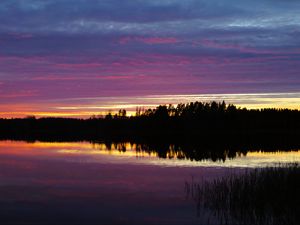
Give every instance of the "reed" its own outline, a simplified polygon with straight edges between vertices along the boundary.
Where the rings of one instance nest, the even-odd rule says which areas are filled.
[[[193,181],[190,183],[186,183],[186,191],[196,200],[198,212],[204,209],[207,209],[215,214],[221,224],[260,224],[264,225],[291,224],[300,224],[300,212],[299,208],[300,204],[300,166],[296,163],[285,165],[278,165],[274,167],[260,168],[249,170],[242,174],[233,174],[229,176],[216,179],[212,181],[208,181],[198,184]]]

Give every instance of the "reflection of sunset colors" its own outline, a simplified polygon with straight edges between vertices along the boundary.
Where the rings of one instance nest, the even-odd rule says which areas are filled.
[[[132,114],[137,106],[145,107],[198,100],[223,100],[250,108],[277,107],[299,108],[300,72],[300,52],[299,35],[300,1],[266,1],[254,0],[250,1],[230,0],[225,1],[215,0],[208,1],[180,0],[169,1],[165,0],[123,0],[96,1],[80,0],[69,1],[65,0],[38,1],[34,0],[19,1],[1,0],[0,5],[0,93],[0,117],[22,117],[26,115],[84,117],[122,108],[126,109]],[[249,93],[254,95],[239,95]]]
[[[101,143],[93,144],[86,142],[76,142],[60,143],[56,142],[52,143],[48,142],[36,142],[32,143],[8,141],[0,141],[0,156],[5,156],[12,155],[16,157],[32,157],[44,159],[61,160],[76,162],[108,164],[112,163],[115,164],[152,165],[172,167],[182,166],[183,167],[262,167],[279,163],[283,163],[300,162],[300,150],[296,151],[284,152],[279,151],[271,153],[269,152],[248,152],[246,156],[237,154],[237,157],[232,159],[226,159],[224,163],[222,160],[214,162],[210,160],[192,161],[186,158],[184,151],[176,151],[173,149],[173,145],[170,146],[165,158],[159,158],[158,153],[159,149],[148,150],[142,149],[140,145],[128,143],[114,143],[107,145]],[[227,156],[225,151],[223,155]]]

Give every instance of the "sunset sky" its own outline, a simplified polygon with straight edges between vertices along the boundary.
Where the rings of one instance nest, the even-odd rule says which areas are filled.
[[[29,115],[44,116],[63,116],[84,117],[122,108],[135,112],[136,106],[154,107],[158,104],[175,104],[179,102],[221,100],[247,108],[276,107],[300,108],[300,1],[296,0],[131,0],[0,0],[0,117],[21,117]]]

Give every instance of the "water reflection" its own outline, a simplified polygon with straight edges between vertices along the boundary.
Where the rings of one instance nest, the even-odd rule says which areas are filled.
[[[253,151],[237,151],[221,148],[217,152],[210,148],[199,148],[193,147],[187,148],[183,145],[155,144],[147,144],[124,142],[120,143],[102,142],[97,143],[83,142],[42,142],[0,141],[0,224],[63,224],[193,224],[206,223],[196,216],[194,205],[185,199],[184,192],[184,181],[192,177],[211,179],[215,177],[220,177],[233,172],[243,172],[245,167],[257,167],[285,161],[300,161],[300,151],[277,151],[273,152]]]
[[[100,163],[139,164],[159,165],[168,166],[188,166],[193,167],[197,166],[214,167],[261,167],[276,163],[300,162],[300,150],[286,151],[281,151],[277,150],[273,151],[257,151],[245,150],[241,151],[230,149],[203,149],[192,146],[185,148],[180,145],[166,144],[152,145],[126,142],[118,143],[111,143],[67,142],[42,142],[2,141],[0,143],[0,154],[32,156],[43,158],[52,158],[58,160],[64,160],[78,162],[96,162]]]
[[[213,176],[221,171],[201,169],[193,167],[164,167],[148,164],[153,160],[158,160],[157,156],[152,156],[145,152],[145,157],[136,157],[134,150],[119,151],[118,147],[112,146],[111,150],[107,150],[104,144],[94,146],[89,143],[46,143],[36,142],[32,143],[7,141],[0,143],[0,224],[99,224],[198,224],[198,218],[194,217],[193,205],[185,201],[183,194],[183,180],[193,174],[204,173]]]

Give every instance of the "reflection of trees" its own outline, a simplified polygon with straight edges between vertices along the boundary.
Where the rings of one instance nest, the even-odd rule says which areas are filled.
[[[257,148],[243,146],[229,145],[227,144],[223,146],[219,144],[215,146],[211,145],[209,146],[204,143],[182,143],[170,144],[166,142],[141,143],[117,142],[99,142],[98,145],[93,142],[92,141],[94,148],[101,150],[109,151],[114,150],[120,152],[132,151],[136,151],[136,153],[145,153],[149,155],[155,155],[159,157],[159,158],[170,159],[186,160],[197,161],[209,160],[214,161],[222,161],[224,162],[229,159],[233,159],[236,157],[246,156],[247,152],[254,151],[258,151],[258,150],[267,152],[278,151],[278,148],[270,149],[265,149],[264,151],[262,145],[258,145]]]
[[[161,144],[154,143],[150,144],[137,144],[137,149],[150,153],[153,152],[157,152],[157,155],[161,158],[168,158],[187,159],[193,161],[207,160],[218,161],[225,161],[226,159],[230,159],[234,158],[239,155],[245,155],[246,153],[245,151],[235,150],[233,149],[229,150],[221,147],[215,148],[209,148],[205,146],[197,145],[189,143],[190,144]]]
[[[126,152],[126,143],[116,143],[115,145],[115,149],[116,149],[120,152]]]

